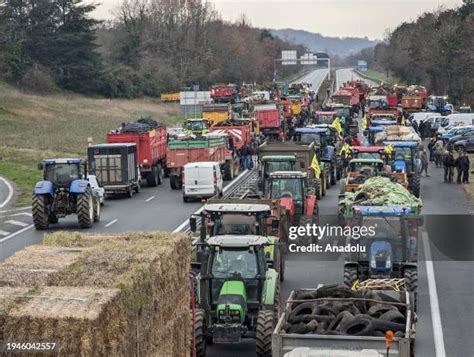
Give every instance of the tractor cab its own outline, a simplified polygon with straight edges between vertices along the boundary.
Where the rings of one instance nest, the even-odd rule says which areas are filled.
[[[268,155],[261,158],[261,162],[259,178],[259,189],[263,192],[267,191],[265,185],[268,181],[269,175],[274,172],[279,171],[296,171],[296,157],[293,155]]]
[[[332,124],[332,123],[337,116],[339,114],[335,111],[317,111],[315,117],[315,124]]]
[[[294,141],[306,144],[314,143],[315,145],[317,156],[321,161],[330,160],[334,156],[335,150],[334,143],[326,128],[296,128],[294,135]]]
[[[375,176],[384,171],[384,164],[383,160],[379,159],[372,159],[353,159],[349,161],[349,172],[361,174],[368,176]]]
[[[67,159],[51,159],[45,160],[37,166],[39,170],[43,171],[43,180],[51,182],[56,188],[69,188],[72,182],[79,179],[87,179],[87,166],[85,161],[79,158],[69,158]]]
[[[203,135],[209,132],[209,120],[202,118],[199,119],[187,119],[185,123],[185,130],[188,134],[199,135]]]
[[[379,159],[384,160],[386,154],[383,146],[352,146],[351,149],[351,158],[356,159]]]
[[[433,95],[429,97],[429,100],[427,104],[428,109],[433,112],[437,112],[441,114],[442,115],[446,115],[450,114],[453,110],[453,105],[447,102],[448,96],[435,96]]]
[[[196,356],[205,356],[205,345],[207,340],[216,343],[239,343],[242,338],[256,338],[256,351],[258,355],[266,355],[271,352],[271,337],[278,315],[278,273],[267,265],[265,253],[265,248],[269,243],[269,239],[263,236],[255,235],[218,235],[209,238],[203,246],[204,252],[200,256],[200,272],[195,323],[195,332],[196,346],[200,346],[196,352]]]
[[[416,290],[417,280],[413,278],[416,273],[417,257],[417,242],[421,232],[419,228],[423,223],[423,219],[419,215],[418,209],[413,207],[391,206],[353,206],[353,224],[365,229],[372,230],[373,234],[362,237],[347,237],[346,244],[350,246],[356,245],[360,246],[358,252],[347,253],[344,270],[345,283],[351,287],[356,280],[363,281],[370,279],[405,279],[405,286],[409,291]]]
[[[402,141],[404,142],[384,142],[385,147],[391,146],[393,151],[390,155],[386,156],[391,164],[393,173],[394,172],[413,173],[417,173],[419,168],[416,160],[418,157],[418,143],[416,142]]]

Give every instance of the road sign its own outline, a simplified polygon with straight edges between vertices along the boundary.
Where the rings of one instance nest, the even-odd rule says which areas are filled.
[[[317,63],[317,56],[312,53],[306,53],[300,57],[300,63],[303,65],[316,65]]]
[[[297,51],[295,50],[283,50],[281,59],[282,61],[282,65],[296,65],[298,61],[297,55]]]

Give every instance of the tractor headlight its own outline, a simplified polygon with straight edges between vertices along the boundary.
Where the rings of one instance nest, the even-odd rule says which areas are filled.
[[[376,262],[375,255],[373,255],[371,256],[370,265],[372,269],[375,269],[376,267]]]

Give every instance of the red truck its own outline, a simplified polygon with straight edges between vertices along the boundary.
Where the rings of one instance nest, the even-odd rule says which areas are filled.
[[[192,162],[206,162],[210,161],[219,163],[223,169],[226,159],[226,142],[223,136],[217,136],[215,137],[193,139],[189,138],[169,141],[167,149],[167,167],[169,171],[170,179],[170,185],[172,189],[179,189],[182,187],[183,179],[183,169],[185,164]]]
[[[282,127],[282,118],[276,104],[264,104],[262,105],[256,105],[254,108],[256,120],[258,121],[260,130],[265,136],[270,138],[277,139],[281,139],[284,135],[284,131]]]
[[[156,123],[155,128],[143,126],[138,128],[136,123],[131,123],[112,131],[107,134],[107,143],[136,143],[138,164],[140,168],[141,177],[146,180],[148,186],[155,187],[162,183],[163,170],[165,169],[166,165],[167,132],[166,127],[160,124]]]
[[[342,92],[344,91],[349,93],[351,94],[350,105],[352,105],[354,107],[358,107],[360,103],[360,97],[358,88],[350,86],[344,86],[346,87],[341,87],[340,90]]]
[[[230,84],[228,85],[218,84],[220,85],[215,85],[210,88],[211,96],[215,103],[226,103],[233,102],[238,98],[239,94],[238,86]]]

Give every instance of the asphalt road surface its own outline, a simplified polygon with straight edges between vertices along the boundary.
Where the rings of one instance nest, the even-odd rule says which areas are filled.
[[[312,84],[312,89],[316,94],[319,90],[319,88],[327,76],[329,72],[328,69],[317,69],[300,78],[296,81],[291,83],[308,83]]]
[[[336,83],[337,89],[341,87],[343,83],[353,79],[357,80],[359,79],[363,81],[372,86],[374,86],[378,84],[376,82],[365,79],[356,74],[352,69],[348,68],[344,69],[340,69],[336,70]]]
[[[14,196],[14,189],[12,184],[4,178],[5,177],[0,176],[0,210],[9,208],[10,204],[11,204],[13,196]]]

